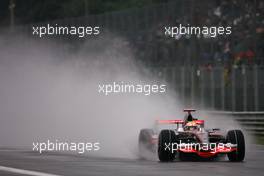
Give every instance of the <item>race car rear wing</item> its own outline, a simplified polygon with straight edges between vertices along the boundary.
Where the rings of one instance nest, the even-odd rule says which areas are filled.
[[[159,124],[183,124],[184,122],[184,120],[156,120],[156,123]],[[195,124],[196,123],[200,125],[204,124],[204,120],[195,120]]]
[[[156,123],[159,124],[182,124],[185,122],[182,120],[156,120]]]
[[[176,124],[177,129],[181,124],[181,126],[185,124],[184,120],[156,120],[156,127],[157,125],[166,124]],[[204,120],[194,120],[196,124],[203,128],[204,126]]]
[[[184,122],[183,120],[156,120],[155,127],[155,129],[158,129],[158,126],[163,125],[170,124],[168,125],[172,124],[170,125],[175,125],[174,129],[177,129],[181,126],[183,126]]]
[[[157,129],[159,125],[167,125],[165,124],[170,125],[171,124],[176,125],[175,128],[177,129],[181,126],[183,126],[184,122],[183,120],[156,120],[156,125],[155,126]]]

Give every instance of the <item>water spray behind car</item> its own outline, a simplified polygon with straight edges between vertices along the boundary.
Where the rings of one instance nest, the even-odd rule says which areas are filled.
[[[156,119],[173,119],[184,118],[183,107],[173,94],[168,91],[164,94],[152,95],[148,96],[143,94],[112,94],[107,96],[98,93],[98,85],[116,82],[126,82],[130,84],[138,83],[142,84],[159,83],[165,84],[159,79],[142,73],[146,68],[136,63],[130,44],[125,40],[116,36],[110,35],[106,37],[87,41],[76,50],[66,44],[41,41],[35,41],[26,37],[14,38],[7,35],[8,39],[1,35],[0,60],[0,79],[1,83],[0,92],[0,107],[1,117],[0,130],[1,146],[24,147],[31,150],[33,142],[44,142],[48,140],[54,141],[79,142],[100,142],[100,151],[91,152],[87,155],[138,158],[137,147],[139,130],[144,127],[152,127]],[[221,127],[220,122],[216,117],[206,119],[207,123],[214,123]],[[222,126],[230,125],[234,120],[230,119],[222,124]]]

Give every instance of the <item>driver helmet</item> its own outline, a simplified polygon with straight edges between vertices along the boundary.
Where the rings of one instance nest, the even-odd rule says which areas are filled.
[[[187,122],[185,126],[184,125],[184,130],[187,131],[191,131],[198,130],[198,126],[195,121],[190,121],[192,122]]]

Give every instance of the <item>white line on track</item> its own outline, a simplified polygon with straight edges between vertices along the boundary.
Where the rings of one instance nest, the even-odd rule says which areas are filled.
[[[0,166],[0,171],[10,172],[13,173],[25,175],[36,176],[59,176],[61,175],[57,175],[46,173],[40,172],[27,170],[14,168],[10,167]]]

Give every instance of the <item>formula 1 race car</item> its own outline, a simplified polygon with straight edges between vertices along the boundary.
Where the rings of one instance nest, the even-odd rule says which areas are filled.
[[[204,129],[204,120],[199,120],[193,117],[191,113],[196,110],[190,109],[186,109],[183,111],[187,113],[184,120],[156,120],[156,128],[152,129],[141,129],[139,136],[139,142],[138,146],[139,150],[139,154],[141,158],[145,158],[150,153],[154,154],[158,153],[158,157],[161,162],[166,162],[173,161],[177,157],[181,160],[185,161],[187,160],[214,159],[223,154],[227,154],[229,161],[236,162],[243,161],[245,156],[245,143],[244,136],[241,130],[229,130],[225,136],[219,129]],[[166,124],[171,126],[171,128],[165,128],[161,130],[157,129],[157,126],[163,125],[161,124]]]

